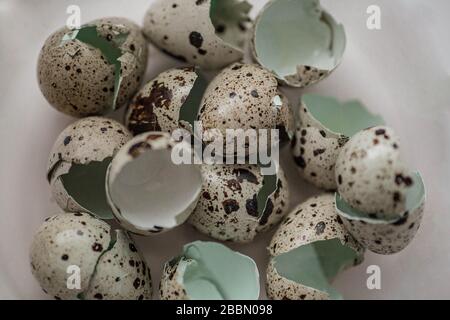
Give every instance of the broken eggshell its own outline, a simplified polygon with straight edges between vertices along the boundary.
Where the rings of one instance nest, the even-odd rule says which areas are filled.
[[[125,232],[118,230],[112,231],[108,224],[86,213],[78,212],[60,214],[47,218],[34,236],[30,251],[32,273],[46,293],[59,299],[150,299],[152,292],[150,274],[145,262],[141,257],[136,248],[133,241]],[[79,285],[74,275],[78,272],[79,274]]]
[[[107,168],[115,154],[132,136],[124,126],[114,120],[100,117],[89,117],[76,121],[61,132],[53,146],[47,165],[47,175],[55,201],[64,211],[75,212],[81,211],[90,213],[102,219],[112,219],[113,215],[106,199],[106,194],[104,186]]]
[[[336,162],[335,175],[339,194],[352,208],[367,213],[390,219],[400,218],[406,210],[406,195],[408,191],[414,184],[410,171],[401,157],[399,138],[392,129],[384,126],[376,126],[359,132],[350,139],[343,148]]]
[[[267,134],[269,144],[285,143],[291,139],[294,128],[294,118],[287,99],[279,90],[277,80],[271,73],[257,65],[251,64],[235,63],[223,70],[216,76],[205,91],[198,117],[202,125],[202,139],[207,144],[223,140],[223,147],[216,151],[220,152],[224,149],[228,155],[235,152],[234,147],[229,153],[226,145],[227,129],[243,130],[241,134],[237,133],[235,140],[244,135],[247,130],[255,130],[257,137],[272,129],[278,129],[279,141],[272,141],[271,132]]]
[[[404,249],[413,239],[419,228],[424,211],[425,201],[425,188],[421,177],[419,173],[414,173],[411,177],[414,182],[412,188],[408,189],[406,196],[406,201],[405,212],[400,218],[393,218],[379,217],[376,215],[364,213],[353,208],[336,192],[336,208],[346,228],[357,240],[361,244],[371,251],[380,254],[394,254]]]
[[[158,131],[171,132],[181,127],[193,132],[194,122],[197,118],[200,104],[202,97],[207,85],[206,81],[200,73],[194,68],[190,67],[188,68],[174,68],[161,73],[157,77],[146,84],[136,95],[128,107],[125,117],[125,124],[134,135],[150,131]]]
[[[199,197],[202,183],[199,165],[181,164],[176,164],[172,157],[174,153],[188,155],[191,160],[192,151],[191,146],[185,141],[175,142],[169,133],[159,132],[148,132],[136,136],[121,148],[112,161],[108,169],[106,180],[106,192],[109,204],[116,218],[124,228],[134,233],[142,235],[152,235],[169,230],[183,223],[193,211]]]
[[[59,29],[48,38],[41,50],[38,61],[38,77],[40,88],[48,102],[58,110],[74,117],[80,117],[104,114],[118,108],[131,98],[138,88],[147,65],[147,44],[138,25],[127,19],[114,17],[95,20],[80,27],[80,29],[70,30],[66,27]]]
[[[333,17],[322,8],[318,0],[271,0],[262,10],[255,22],[252,43],[252,50],[254,58],[259,64],[272,71],[282,83],[290,86],[303,88],[311,85],[325,78],[340,64],[346,45],[346,38],[343,26],[335,21]]]
[[[243,50],[249,25],[251,21],[248,14],[252,6],[248,2],[240,0],[189,0],[177,1],[159,0],[154,3],[146,13],[143,30],[147,39],[164,52],[182,61],[199,66],[205,69],[218,69],[243,58]]]
[[[160,286],[160,295],[162,300],[258,300],[260,288],[259,281],[259,274],[256,263],[249,257],[234,251],[219,243],[196,241],[184,246],[183,253],[165,264]]]
[[[335,190],[337,187],[335,176],[335,166],[338,155],[347,141],[354,135],[363,129],[385,123],[380,116],[372,114],[358,101],[350,101],[345,103],[341,103],[334,98],[311,94],[304,94],[299,109],[299,116],[300,120],[296,132],[292,141],[292,153],[300,174],[304,179],[318,187],[327,190]]]
[[[295,208],[284,220],[273,237],[269,247],[271,258],[267,271],[267,295],[272,299],[308,300],[313,299],[342,299],[341,295],[329,284],[343,270],[361,263],[364,256],[364,249],[346,230],[335,210],[334,194],[324,194],[309,199]]]
[[[190,216],[188,222],[201,232],[219,240],[239,242],[250,242],[260,233],[265,232],[280,221],[286,212],[289,202],[289,192],[287,180],[281,167],[277,166],[277,173],[273,175],[264,175],[258,165],[203,165],[202,170],[203,184],[200,198],[194,211]]]

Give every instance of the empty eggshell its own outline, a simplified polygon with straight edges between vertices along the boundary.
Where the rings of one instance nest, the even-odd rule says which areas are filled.
[[[402,160],[399,147],[399,139],[392,129],[382,126],[378,126],[361,131],[353,136],[343,148],[337,159],[335,172],[338,190],[341,197],[354,209],[370,214],[392,218],[399,218],[406,210],[406,193],[414,184],[410,171]]]
[[[280,221],[286,212],[289,202],[289,195],[288,184],[284,173],[279,166],[276,175],[263,175],[259,166],[255,165],[203,165],[202,170],[203,184],[200,199],[194,211],[189,218],[188,222],[201,232],[219,240],[239,242],[248,242],[253,240],[257,234],[264,232]]]
[[[292,141],[292,152],[299,171],[302,177],[316,186],[328,190],[335,190],[337,187],[335,176],[335,166],[337,158],[343,146],[350,138],[361,130],[377,125],[383,124],[383,120],[380,116],[372,114],[358,101],[353,101],[342,103],[333,98],[321,96],[313,94],[305,94],[302,99],[299,109],[299,116],[300,120],[294,137]]]
[[[59,29],[48,38],[41,50],[38,61],[38,77],[41,90],[48,102],[58,110],[72,116],[79,117],[104,114],[119,107],[132,97],[138,88],[147,65],[147,44],[138,25],[127,19],[114,17],[95,20],[80,27],[80,29],[70,30],[66,27]]]
[[[259,64],[272,71],[283,84],[302,88],[310,86],[326,77],[340,64],[346,45],[346,38],[343,26],[335,21],[333,17],[322,8],[318,0],[272,0],[264,7],[255,21],[252,42],[252,49],[254,58]]]
[[[108,169],[106,180],[106,190],[108,201],[116,218],[125,229],[141,235],[152,235],[166,231],[183,223],[193,211],[199,197],[202,183],[199,165],[177,164],[173,161],[173,153],[192,155],[191,145],[184,141],[176,143],[167,132],[148,132],[136,136],[122,147],[112,161]]]
[[[184,246],[183,253],[165,264],[162,278],[160,284],[160,294],[162,300],[258,300],[260,288],[259,283],[259,273],[255,262],[249,257],[234,251],[219,243],[197,241]]]
[[[255,129],[257,135],[272,129],[278,129],[281,144],[291,138],[294,128],[294,120],[292,112],[286,97],[279,90],[277,80],[270,72],[256,65],[251,64],[235,63],[225,69],[213,79],[206,90],[202,102],[198,117],[202,125],[202,139],[206,144],[212,143],[217,139],[226,140],[227,129],[243,129],[243,134],[250,129]],[[230,152],[224,151],[228,153],[235,152],[234,147]]]
[[[134,135],[150,131],[159,131],[172,132],[176,129],[182,127],[191,131],[193,130],[193,123],[197,118],[198,112],[203,94],[206,88],[207,82],[198,72],[195,68],[174,68],[161,73],[157,77],[146,84],[136,95],[127,110],[125,117],[125,124]]]
[[[369,250],[379,254],[393,254],[402,250],[411,242],[419,228],[424,211],[425,199],[425,188],[421,177],[419,173],[414,173],[411,177],[414,182],[412,188],[408,189],[406,196],[406,203],[405,212],[401,217],[393,218],[380,217],[376,215],[364,213],[354,209],[336,192],[336,208],[346,228],[355,238],[355,239]]]
[[[88,300],[97,299],[120,300],[147,300],[151,299],[152,293],[152,286],[150,270],[147,266],[145,261],[137,249],[135,243],[127,233],[121,230],[116,230],[114,239],[111,248],[102,255],[98,261],[95,273],[90,282],[89,289],[83,294],[83,298]]]
[[[30,256],[32,272],[45,292],[57,299],[137,299],[141,297],[147,299],[151,298],[151,285],[150,276],[144,260],[140,258],[133,241],[122,231],[117,231],[113,233],[108,224],[86,213],[62,213],[48,218],[47,218],[34,237],[31,247]],[[135,279],[145,279],[147,284],[135,286]],[[128,265],[131,259],[137,264],[133,269]],[[146,268],[145,275],[140,275],[142,268]],[[121,262],[125,266],[125,270],[120,266]]]
[[[102,219],[109,219],[113,217],[111,210],[106,200],[106,194],[104,185],[107,168],[116,152],[130,139],[131,135],[126,128],[115,120],[99,117],[89,117],[76,121],[61,132],[53,146],[47,165],[47,175],[52,191],[53,196],[59,206],[65,211],[76,212],[80,211],[91,213]]]
[[[166,53],[182,61],[199,66],[206,69],[218,69],[243,58],[243,51],[248,27],[251,23],[248,14],[252,6],[245,1],[239,0],[188,0],[178,1],[158,0],[148,10],[144,19],[144,33],[149,41]]]
[[[330,285],[330,281],[342,271],[363,261],[364,250],[348,232],[344,227],[341,220],[335,210],[335,203],[333,194],[324,194],[309,199],[293,210],[284,220],[275,234],[269,246],[269,252],[272,257],[267,270],[267,293],[270,299],[289,299],[293,300],[314,299],[341,299],[340,294]]]

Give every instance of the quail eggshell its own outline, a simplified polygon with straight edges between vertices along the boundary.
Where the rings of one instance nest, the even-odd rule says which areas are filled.
[[[406,199],[406,193],[414,184],[411,174],[401,157],[399,138],[392,129],[384,126],[377,126],[362,131],[353,136],[343,148],[337,159],[335,172],[338,190],[342,198],[353,208],[368,214],[376,214],[381,216],[398,217],[405,211]]]
[[[59,206],[66,211],[79,211],[88,212],[103,218],[113,218],[106,201],[106,195],[104,189],[104,183],[107,166],[117,151],[132,137],[126,128],[115,120],[99,117],[88,117],[77,121],[64,129],[58,137],[54,144],[48,161],[47,170],[48,179],[51,186],[53,196]]]
[[[109,166],[106,178],[106,190],[108,201],[115,217],[124,228],[134,233],[142,235],[153,235],[167,231],[185,222],[188,217],[194,209],[200,194],[202,182],[200,169],[198,165],[191,164],[175,163],[175,156],[179,154],[188,155],[189,160],[192,160],[192,147],[185,141],[175,142],[169,133],[161,132],[148,132],[139,135],[127,142],[118,152]]]
[[[76,117],[104,114],[122,105],[131,98],[138,88],[146,68],[148,55],[147,44],[138,25],[127,19],[114,17],[95,20],[83,26],[77,30],[72,31],[65,27],[58,30],[47,39],[41,50],[38,60],[38,78],[41,91],[50,104],[63,113]]]
[[[128,234],[121,230],[116,230],[113,246],[101,256],[98,262],[95,273],[92,278],[88,289],[84,295],[84,299],[93,300],[147,300],[151,299],[152,291],[152,285],[150,271],[145,261],[140,254],[134,242]]]
[[[160,286],[160,295],[162,300],[258,300],[260,288],[259,281],[259,273],[256,263],[249,257],[234,251],[219,243],[197,241],[185,245],[181,255],[171,260],[165,264]]]
[[[358,101],[350,101],[345,103],[341,103],[334,98],[310,94],[304,94],[299,109],[299,115],[300,121],[291,144],[292,148],[292,153],[299,172],[304,179],[318,187],[327,190],[336,190],[337,186],[335,176],[335,166],[337,158],[343,146],[352,136],[361,130],[376,125],[383,124],[383,120],[380,116],[372,114]]]
[[[181,127],[186,126],[186,122],[190,123],[190,120],[196,119],[202,95],[207,84],[194,68],[188,67],[186,68],[174,68],[161,73],[154,79],[148,82],[136,95],[128,107],[125,117],[125,123],[129,130],[135,135],[145,132],[152,131],[157,131],[172,132],[176,129]],[[188,125],[186,129],[193,129]]]
[[[282,299],[286,298],[295,300],[312,299],[340,299],[340,294],[330,286],[329,282],[342,271],[350,267],[361,263],[364,255],[364,249],[345,229],[342,221],[335,211],[334,194],[322,194],[322,195],[310,198],[295,208],[283,221],[273,237],[269,247],[269,251],[272,258],[267,271],[267,292],[270,299]]]
[[[30,256],[32,273],[38,281],[45,292],[53,296],[57,299],[77,299],[79,294],[88,289],[91,277],[94,272],[98,259],[108,248],[111,238],[109,225],[97,219],[86,213],[64,213],[47,218],[34,236],[30,251]],[[67,284],[71,274],[67,272],[69,266],[78,266],[80,273],[80,289],[69,289]]]
[[[288,184],[284,173],[279,166],[278,170],[275,191],[268,196],[265,209],[258,211],[258,197],[264,185],[265,176],[262,175],[261,168],[256,165],[202,165],[203,184],[200,198],[194,212],[190,215],[188,222],[201,232],[219,240],[239,242],[251,242],[257,234],[265,232],[280,221],[286,212],[289,204],[289,193]]]
[[[251,7],[246,1],[236,0],[221,1],[213,0],[188,0],[178,1],[158,0],[150,7],[145,16],[143,30],[147,39],[164,52],[182,61],[199,66],[206,69],[218,69],[243,58],[243,47],[249,22],[248,13]]]
[[[402,250],[412,241],[418,230],[424,213],[425,201],[425,188],[419,173],[413,174],[414,186],[407,194],[407,204],[406,211],[400,218],[388,219],[379,218],[375,215],[368,215],[351,208],[340,195],[336,193],[336,208],[346,228],[355,238],[355,239],[369,250],[376,253],[385,255],[397,253]]]
[[[273,71],[282,84],[302,88],[310,86],[325,78],[340,64],[346,45],[346,38],[343,26],[335,21],[333,17],[322,8],[318,0],[272,0],[262,9],[255,21],[251,44],[254,59],[261,65],[268,69]]]
[[[225,69],[213,79],[206,90],[204,95],[199,113],[199,119],[202,125],[202,135],[204,143],[209,143],[219,138],[226,137],[226,129],[241,129],[245,131],[251,129],[259,130],[280,129],[280,139],[286,134],[289,140],[294,130],[294,120],[292,112],[286,97],[279,90],[276,78],[268,71],[254,64],[235,63]]]

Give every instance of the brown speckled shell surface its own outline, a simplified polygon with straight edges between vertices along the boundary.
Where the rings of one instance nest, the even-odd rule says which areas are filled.
[[[367,214],[399,216],[405,211],[406,193],[413,183],[410,172],[402,160],[399,149],[400,145],[398,137],[390,127],[378,126],[361,131],[352,137],[342,150],[337,160],[335,174],[339,193],[350,206]]]
[[[90,282],[89,290],[84,294],[84,298],[90,300],[147,300],[151,299],[152,293],[152,286],[150,270],[136,247],[135,243],[127,233],[121,230],[116,230],[116,239],[113,247],[102,255],[98,262],[95,273]]]
[[[109,63],[100,50],[78,40],[71,40],[62,44],[62,37],[70,31],[65,27],[55,32],[47,39],[40,52],[37,69],[40,88],[48,102],[58,110],[74,117],[80,117],[103,114],[112,110],[115,83],[114,66]],[[116,108],[122,105],[135,93],[139,86],[147,64],[148,51],[146,42],[138,25],[125,18],[103,18],[91,22],[86,25],[96,25],[98,34],[112,40],[116,32],[128,33],[128,37],[120,48],[123,54],[120,58],[122,64],[121,68],[122,80],[116,104]]]
[[[203,138],[206,143],[215,140],[218,134],[213,131],[218,130],[222,137],[226,137],[226,129],[240,129],[244,130],[251,129],[283,129],[290,135],[294,129],[294,121],[292,112],[287,99],[279,90],[276,78],[268,71],[254,64],[235,63],[225,69],[215,77],[206,90],[204,95],[199,113],[199,119],[202,123]]]
[[[188,97],[198,76],[194,68],[175,68],[167,71],[163,72],[144,86],[136,95],[128,107],[125,117],[125,124],[134,135],[149,131],[158,131],[171,132],[180,127],[179,118],[181,108]]]
[[[269,197],[269,201],[267,205],[268,214],[258,217],[256,197],[263,184],[263,177],[258,166],[254,165],[203,165],[202,169],[203,185],[199,201],[196,208],[187,221],[198,230],[216,239],[237,242],[248,242],[253,240],[257,234],[264,232],[280,221],[286,212],[289,204],[289,192],[286,177],[280,167],[278,174],[279,181],[277,191]]]
[[[98,259],[108,248],[111,238],[109,225],[102,221],[94,218],[88,214],[84,213],[65,213],[52,216],[46,219],[37,232],[33,239],[30,251],[31,266],[33,274],[38,281],[45,292],[57,299],[76,299],[78,295],[88,289],[91,277],[94,272]],[[80,289],[68,289],[67,284],[68,277],[72,274],[67,272],[67,268],[72,265],[78,266],[80,271]]]

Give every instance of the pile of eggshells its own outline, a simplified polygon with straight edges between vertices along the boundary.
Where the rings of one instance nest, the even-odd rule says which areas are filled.
[[[66,127],[56,140],[48,160],[47,175],[53,197],[64,212],[47,218],[34,236],[30,252],[32,272],[45,292],[58,299],[152,299],[152,282],[149,268],[130,234],[152,237],[186,223],[215,240],[246,243],[279,224],[268,249],[270,260],[267,270],[267,296],[272,299],[340,299],[340,294],[329,284],[339,273],[362,262],[366,249],[379,254],[393,254],[407,247],[418,230],[424,209],[425,190],[420,174],[409,169],[401,157],[401,144],[395,132],[357,101],[342,103],[333,98],[305,93],[294,112],[279,86],[305,88],[327,77],[341,63],[346,41],[344,28],[314,0],[271,0],[261,11],[254,22],[249,17],[251,4],[240,0],[157,0],[146,13],[142,28],[125,18],[100,18],[73,30],[63,27],[48,37],[38,58],[38,78],[41,91],[51,105],[61,112],[81,119]],[[283,132],[280,146],[290,145],[300,176],[323,191],[288,212],[289,192],[285,174],[279,164],[275,162],[275,174],[265,175],[260,164],[175,164],[170,157],[175,152],[194,154],[191,141],[177,141],[170,134],[180,127],[192,132],[193,121],[201,121],[204,130],[213,129],[222,134],[228,129],[278,129]],[[219,242],[197,241],[185,245],[182,252],[164,265],[159,290],[161,299],[259,299],[259,269],[251,258],[231,250]],[[141,87],[148,60],[147,42],[189,66],[166,70]],[[103,116],[127,104],[123,124]],[[254,64],[243,62],[244,48],[249,39]],[[80,269],[80,278],[76,284],[67,271],[73,265]],[[220,69],[209,84],[201,72]],[[214,134],[204,134],[203,148],[214,142]]]

